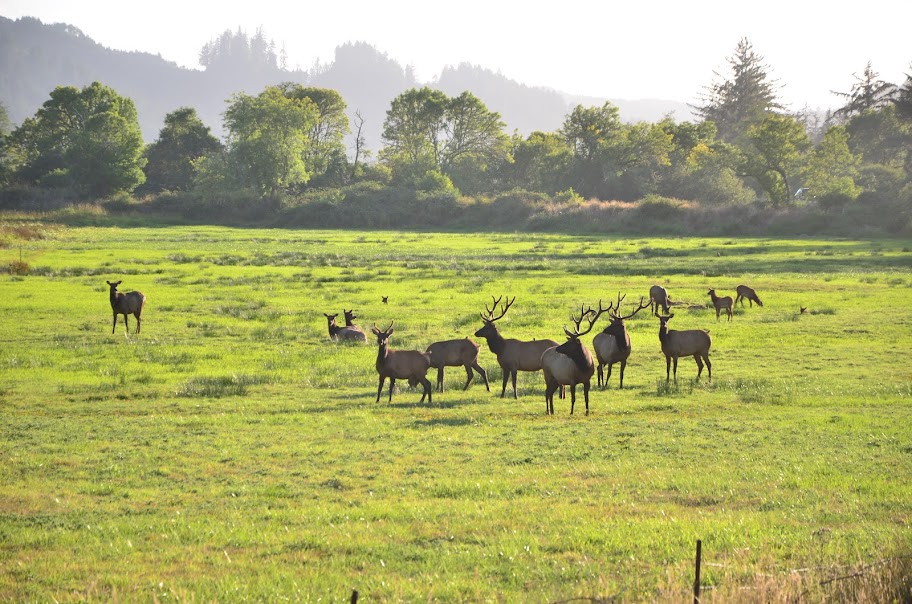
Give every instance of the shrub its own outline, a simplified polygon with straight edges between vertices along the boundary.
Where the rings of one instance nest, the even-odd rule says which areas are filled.
[[[841,192],[829,192],[819,196],[816,201],[821,208],[826,211],[831,211],[841,209],[847,206],[853,202],[853,198],[848,194]]]

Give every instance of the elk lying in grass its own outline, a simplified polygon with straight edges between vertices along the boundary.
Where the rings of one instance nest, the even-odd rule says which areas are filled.
[[[341,327],[336,324],[336,318],[339,314],[329,314],[323,313],[328,322],[328,329],[331,340],[336,341],[346,341],[366,343],[367,339],[365,334],[358,327]]]
[[[515,339],[506,339],[498,331],[495,322],[503,317],[515,300],[515,296],[512,301],[508,299],[505,305],[501,305],[500,314],[495,317],[494,312],[500,302],[501,298],[494,300],[494,309],[489,309],[485,306],[487,313],[481,315],[484,325],[473,335],[486,338],[490,351],[495,354],[503,373],[503,381],[501,397],[504,397],[508,379],[512,379],[514,399],[518,399],[516,387],[517,371],[537,371],[541,369],[541,360],[542,354],[546,349],[559,345],[556,341],[548,339],[544,340],[522,341]]]
[[[743,303],[744,299],[747,299],[752,307],[755,301],[761,308],[764,305],[757,295],[754,289],[743,284],[736,287],[736,296],[735,303],[741,302],[740,303],[743,308]]]
[[[649,292],[650,306],[654,316],[658,316],[658,309],[661,305],[664,314],[668,314],[671,301],[665,288],[658,285],[653,285]]]
[[[353,309],[351,310],[347,310],[343,309],[343,312],[345,320],[345,327],[348,329],[363,333],[362,329],[358,326],[354,324],[354,319],[359,318],[354,313]],[[363,340],[366,341],[366,335]]]
[[[487,390],[490,391],[487,373],[478,363],[479,345],[468,338],[464,338],[432,343],[426,350],[431,359],[431,367],[437,368],[437,391],[444,392],[444,366],[463,366],[467,374],[467,380],[462,390],[468,389],[473,377],[473,369],[479,373],[483,379]]]
[[[127,335],[129,333],[128,318],[130,314],[134,315],[137,324],[136,333],[139,334],[141,327],[141,315],[146,299],[145,295],[138,291],[123,293],[117,292],[117,288],[123,281],[112,282],[106,281],[109,286],[110,303],[113,311],[113,318],[112,335],[116,329],[117,316],[121,313],[124,317],[124,321]]]
[[[407,379],[410,386],[414,387],[420,383],[424,389],[419,405],[427,397],[428,403],[432,403],[432,390],[430,381],[426,378],[426,374],[431,365],[429,354],[411,350],[393,350],[388,347],[388,341],[394,330],[392,321],[386,329],[380,331],[375,323],[371,331],[377,336],[378,354],[375,365],[379,376],[379,383],[376,402],[379,402],[385,379],[389,377],[389,401],[390,403],[396,379]]]
[[[629,334],[626,328],[625,321],[649,306],[641,296],[639,307],[630,314],[622,317],[618,313],[622,301],[626,297],[619,294],[616,309],[609,312],[610,324],[593,339],[593,346],[596,352],[598,385],[607,387],[612,372],[612,368],[615,363],[620,363],[620,388],[623,389],[624,371],[632,348]],[[607,364],[607,376],[603,378],[603,368]]]
[[[587,416],[589,412],[589,394],[591,378],[595,370],[593,359],[587,347],[581,342],[580,337],[589,333],[600,315],[612,309],[611,304],[607,309],[603,309],[599,300],[599,311],[582,309],[578,319],[571,315],[571,319],[575,324],[575,328],[572,332],[564,326],[564,330],[568,337],[568,341],[560,345],[549,348],[542,354],[541,361],[546,385],[545,396],[547,414],[554,415],[553,396],[560,386],[570,386],[571,394],[571,407],[570,414],[573,414],[575,403],[575,389],[578,384],[582,383]],[[580,331],[580,325],[585,318],[590,325],[584,331]]]
[[[733,299],[729,296],[718,297],[714,289],[711,289],[707,292],[710,297],[716,312],[717,320],[719,320],[721,311],[724,309],[728,316],[728,321],[731,321],[732,317]]]
[[[666,358],[666,381],[669,380],[672,359],[674,363],[674,378],[676,383],[676,372],[679,357],[693,356],[698,366],[697,378],[699,379],[705,361],[711,381],[711,363],[709,357],[709,351],[712,343],[709,331],[705,330],[686,330],[680,331],[668,329],[668,321],[675,316],[671,314],[667,316],[659,316],[660,322],[659,337],[662,351]]]

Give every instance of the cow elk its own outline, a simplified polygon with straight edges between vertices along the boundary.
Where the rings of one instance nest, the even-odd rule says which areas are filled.
[[[431,365],[430,354],[412,350],[391,350],[388,345],[389,339],[394,331],[392,321],[386,329],[380,331],[375,323],[371,331],[377,336],[378,354],[375,365],[379,376],[379,383],[376,402],[379,402],[385,379],[389,377],[389,402],[391,402],[394,387],[396,379],[407,379],[410,386],[414,387],[420,383],[424,389],[419,404],[423,403],[426,396],[429,404],[432,403],[432,390],[430,381],[426,378],[426,374]]]
[[[649,292],[650,306],[654,316],[658,316],[658,309],[661,305],[664,314],[668,314],[671,301],[665,288],[658,285],[653,285]]]
[[[755,302],[761,307],[764,305],[757,295],[754,289],[743,284],[736,287],[736,295],[735,303],[741,302],[740,303],[743,308],[743,303],[744,299],[747,299],[752,307]]]
[[[495,317],[494,313],[502,297],[494,300],[493,309],[489,309],[485,306],[487,313],[481,315],[483,326],[473,334],[477,337],[482,337],[486,339],[489,348],[496,356],[503,373],[503,381],[501,398],[505,397],[505,393],[508,379],[512,379],[514,399],[518,399],[516,385],[518,371],[532,372],[540,370],[542,353],[547,349],[559,345],[556,341],[548,339],[541,340],[525,341],[504,338],[499,332],[495,323],[503,317],[515,301],[515,295],[513,300],[508,300],[500,306],[500,314]]]
[[[697,378],[699,379],[705,362],[709,375],[709,379],[712,379],[709,351],[712,343],[709,331],[705,330],[686,330],[680,331],[668,329],[668,321],[675,316],[671,314],[667,316],[659,316],[660,324],[659,337],[662,351],[666,358],[666,381],[669,381],[672,359],[674,367],[674,378],[676,383],[676,372],[679,357],[693,356],[698,366]]]
[[[582,309],[578,319],[571,315],[571,319],[575,324],[575,328],[572,332],[564,326],[564,331],[568,337],[568,341],[560,345],[549,348],[542,354],[541,363],[546,385],[545,396],[547,414],[554,415],[553,396],[560,386],[570,386],[571,396],[571,408],[570,412],[572,416],[575,405],[575,389],[578,384],[582,383],[587,416],[589,412],[589,393],[592,376],[595,370],[593,358],[587,347],[580,340],[581,336],[588,334],[601,314],[612,309],[611,305],[607,308],[603,309],[599,300],[599,311]],[[584,318],[589,324],[585,331],[580,331],[580,326]]]
[[[354,319],[358,318],[358,316],[354,314],[354,310],[345,310],[343,307],[343,312],[345,320],[345,327],[358,332],[363,333],[362,329],[358,326],[354,324]],[[365,335],[364,341],[366,341],[366,337]]]
[[[711,289],[707,292],[710,297],[716,312],[717,322],[720,318],[720,314],[722,310],[726,311],[728,317],[728,321],[731,321],[732,317],[733,299],[729,296],[718,297],[714,289]]]
[[[349,327],[341,327],[336,324],[336,318],[339,314],[329,314],[323,313],[328,322],[328,329],[331,340],[336,341],[342,341],[366,343],[367,339],[365,334],[357,326]]]
[[[139,335],[141,327],[141,314],[143,310],[146,299],[145,295],[138,291],[134,291],[126,293],[117,292],[117,288],[123,281],[112,282],[106,281],[109,286],[110,303],[113,311],[113,318],[112,335],[116,329],[117,316],[120,314],[124,316],[125,329],[127,334],[129,333],[128,317],[131,313],[135,318],[137,324],[136,331]]]
[[[620,389],[623,389],[624,371],[632,348],[629,334],[626,328],[625,321],[633,317],[642,310],[650,306],[641,296],[638,309],[625,316],[619,314],[620,305],[625,297],[619,294],[616,308],[609,312],[610,324],[593,339],[593,346],[596,352],[597,365],[597,382],[599,386],[603,385],[607,388],[612,372],[612,368],[615,363],[620,363]],[[603,368],[607,364],[607,376],[603,377]]]
[[[478,363],[480,345],[468,338],[463,338],[432,343],[426,350],[431,360],[431,367],[437,368],[437,382],[436,387],[439,392],[444,392],[444,367],[449,366],[463,366],[467,374],[467,380],[462,390],[467,390],[473,378],[473,369],[479,373],[484,381],[486,388],[490,393],[490,388],[486,371]]]

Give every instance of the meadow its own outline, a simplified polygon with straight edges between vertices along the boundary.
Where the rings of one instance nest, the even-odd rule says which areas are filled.
[[[562,601],[687,601],[691,596],[696,539],[703,544],[702,587],[707,601],[829,601],[909,597],[912,542],[912,252],[909,240],[655,238],[519,233],[450,233],[237,229],[201,226],[65,227],[18,214],[0,220],[0,330],[0,600],[13,602],[252,601],[343,602],[357,589],[363,601],[557,602]],[[480,362],[489,371],[490,393],[477,378],[466,392],[463,368],[447,368],[446,391],[419,406],[420,391],[399,382],[391,402],[377,397],[376,347],[331,343],[323,314],[355,309],[362,327],[395,323],[392,347],[422,350],[433,341],[473,335],[493,295],[517,298],[499,326],[505,337],[562,339],[572,311],[626,294],[623,309],[633,308],[656,282],[676,299],[672,329],[711,328],[713,377],[697,380],[693,359],[680,360],[677,384],[666,382],[656,320],[647,309],[628,321],[633,350],[621,391],[616,367],[608,389],[591,388],[589,416],[555,399],[555,416],[545,415],[542,374],[520,374],[518,399],[500,397],[501,372],[483,340]],[[141,334],[125,333],[122,316],[113,332],[106,280],[123,280],[120,291],[140,290],[147,296]],[[733,321],[717,321],[706,291],[732,295],[739,282],[754,286],[766,305],[737,307]]]

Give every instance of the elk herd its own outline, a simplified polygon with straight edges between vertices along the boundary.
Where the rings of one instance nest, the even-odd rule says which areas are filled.
[[[553,395],[559,391],[563,399],[565,387],[569,387],[571,399],[570,414],[574,412],[577,386],[582,385],[586,414],[589,414],[589,396],[592,376],[597,373],[597,385],[607,388],[613,365],[620,363],[619,388],[623,389],[625,367],[632,351],[631,340],[625,323],[647,307],[659,320],[659,342],[666,361],[666,381],[676,377],[679,357],[694,357],[699,380],[705,365],[712,380],[712,365],[709,357],[712,340],[708,330],[672,330],[667,325],[675,315],[669,311],[673,303],[665,289],[657,285],[650,289],[648,302],[641,297],[636,308],[627,314],[620,312],[626,295],[620,295],[605,308],[599,299],[598,310],[582,305],[578,314],[571,314],[572,328],[563,327],[567,340],[562,343],[549,339],[520,340],[503,336],[495,323],[505,316],[515,302],[515,298],[492,298],[493,304],[480,314],[482,325],[473,335],[478,338],[484,338],[490,351],[494,354],[502,372],[501,399],[506,396],[507,383],[511,383],[514,399],[518,398],[517,389],[517,372],[542,372],[544,377],[546,414],[554,414]],[[389,401],[391,401],[396,379],[407,380],[412,387],[422,384],[423,392],[419,403],[432,402],[432,386],[425,373],[432,367],[437,369],[436,391],[444,392],[444,368],[463,366],[467,375],[463,390],[468,389],[476,371],[490,392],[487,372],[479,363],[480,346],[468,337],[431,343],[424,351],[390,349],[389,340],[394,331],[392,321],[386,329],[379,329],[375,323],[372,330],[377,339],[378,350],[375,366],[380,378],[376,401],[380,399],[385,381],[389,379]],[[331,340],[366,342],[366,335],[352,321],[358,317],[352,311],[344,310],[346,324],[343,328],[336,324],[337,314],[325,314]],[[735,302],[730,296],[719,297],[713,288],[708,293],[716,310],[717,320],[724,309],[730,321]],[[607,313],[609,324],[592,339],[595,358],[580,338],[592,332],[597,321]],[[738,302],[762,303],[753,289],[741,284],[736,290]]]

